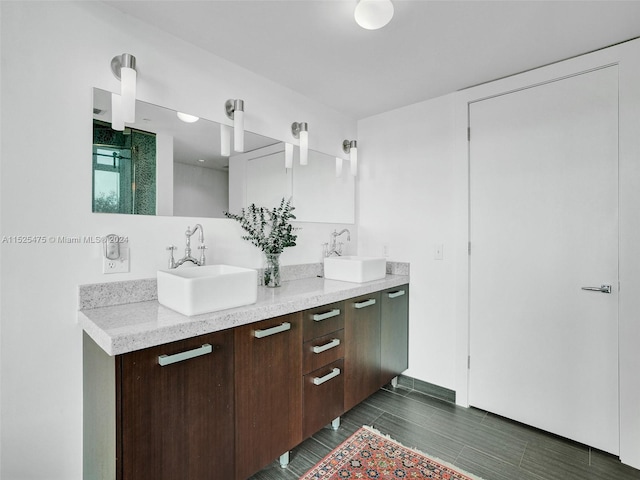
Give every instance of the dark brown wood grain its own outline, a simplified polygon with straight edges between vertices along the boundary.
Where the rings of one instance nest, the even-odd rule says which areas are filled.
[[[344,363],[343,359],[339,359],[304,376],[304,416],[303,437],[308,438],[343,413],[344,409]],[[316,385],[312,382],[314,378],[320,378],[332,372],[334,368],[339,368],[341,372],[338,376],[331,379],[320,385]]]
[[[275,318],[235,328],[236,414],[236,479],[244,480],[291,449],[302,441],[302,331],[301,312]],[[253,332],[277,326],[287,321],[292,325],[290,330],[262,338],[256,338]]]
[[[119,447],[118,470],[123,480],[173,480],[177,479],[194,480],[213,478],[234,478],[234,391],[233,332],[228,330],[120,355],[116,363],[120,380],[116,395],[120,399],[118,424]],[[164,366],[158,364],[159,355],[170,355],[198,348],[204,344],[212,344],[212,353]]]
[[[380,311],[381,319],[381,372],[380,385],[385,385],[408,368],[408,319],[409,297],[409,284],[386,290],[381,293]],[[404,290],[406,294],[393,298],[389,298],[389,293],[396,292]]]
[[[345,398],[344,405],[345,411],[350,409],[372,394],[379,388],[380,376],[380,292],[370,294],[347,300],[345,310]],[[377,300],[374,305],[358,309],[355,305],[370,299]]]

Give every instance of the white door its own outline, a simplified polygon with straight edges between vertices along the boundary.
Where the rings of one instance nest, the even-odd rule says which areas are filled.
[[[470,107],[470,349],[469,404],[615,454],[619,452],[618,427],[618,234],[617,211],[618,171],[618,67],[612,66],[473,103]],[[611,293],[581,289],[611,285]]]

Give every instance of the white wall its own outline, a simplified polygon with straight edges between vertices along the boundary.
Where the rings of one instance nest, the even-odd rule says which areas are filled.
[[[244,264],[262,263],[256,248],[240,239],[241,228],[231,220],[91,214],[91,191],[92,87],[115,91],[119,87],[109,68],[111,58],[126,51],[138,57],[138,97],[144,101],[188,112],[219,122],[227,122],[223,106],[228,97],[245,99],[247,130],[291,142],[290,122],[303,119],[312,125],[311,148],[338,155],[343,138],[356,138],[355,121],[230,63],[118,13],[98,2],[0,2],[2,63],[1,226],[1,236],[61,236],[120,234],[129,237],[131,273],[102,276],[99,244],[26,243],[2,243],[0,332],[1,395],[1,477],[8,480],[21,479],[76,480],[82,476],[82,378],[81,331],[76,322],[78,284],[153,277],[166,263],[165,245],[184,245],[184,228],[198,220],[204,226],[210,261]],[[321,261],[322,242],[328,240],[334,225],[302,224],[297,247],[284,252],[283,264]]]
[[[229,173],[225,171],[174,162],[174,200],[173,211],[174,215],[211,217],[223,218],[223,211],[229,211]]]
[[[467,131],[468,102],[610,64],[619,64],[620,105],[619,168],[619,211],[620,233],[619,256],[621,290],[619,304],[620,457],[624,463],[640,468],[640,376],[640,323],[638,319],[640,312],[640,263],[640,217],[637,213],[640,201],[640,76],[640,41],[638,40],[570,60],[363,120],[358,123],[363,172],[359,180],[359,254],[380,254],[383,243],[389,243],[390,258],[411,261],[410,362],[408,374],[425,381],[456,390],[457,403],[467,404],[468,384],[467,369],[469,312],[468,307],[468,154]],[[433,243],[444,243],[444,261],[433,261]]]
[[[410,337],[409,369],[405,374],[451,389],[455,389],[455,367],[454,363],[455,331],[453,304],[454,281],[451,250],[454,239],[453,221],[451,215],[453,200],[453,97],[450,95],[365,119],[358,123],[359,160],[358,195],[359,255],[382,255],[386,245],[390,260],[411,262]],[[434,248],[441,243],[444,247],[442,260],[434,260]]]

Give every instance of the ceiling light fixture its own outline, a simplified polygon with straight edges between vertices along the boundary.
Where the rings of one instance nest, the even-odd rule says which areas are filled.
[[[293,138],[299,138],[300,158],[300,165],[308,165],[308,124],[305,122],[294,122],[291,127]]]
[[[240,99],[231,99],[226,101],[225,106],[225,110],[228,117],[234,121],[234,150],[238,152],[244,152],[244,101]]]
[[[355,19],[360,27],[370,30],[374,30],[382,28],[390,22],[394,14],[394,7],[391,0],[359,0],[354,12]]]
[[[350,140],[343,140],[343,151],[350,155],[350,160],[351,174],[355,177],[357,174],[357,165],[358,161],[357,152],[357,140],[348,141]]]
[[[115,77],[121,81],[121,91],[120,93],[121,99],[122,114],[124,122],[133,123],[135,122],[136,87],[137,81],[136,57],[128,53],[124,53],[111,59],[111,69]]]
[[[186,123],[192,123],[196,122],[201,118],[199,117],[181,112],[176,112],[178,118],[182,121]]]

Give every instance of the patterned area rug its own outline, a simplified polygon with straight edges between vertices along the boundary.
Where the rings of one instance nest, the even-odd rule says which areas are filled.
[[[302,476],[301,480],[320,479],[324,480],[365,479],[374,479],[378,480],[391,479],[477,480],[481,480],[478,476],[473,476],[443,462],[434,460],[414,450],[407,448],[369,427],[365,426],[357,431],[328,455],[323,460]]]

